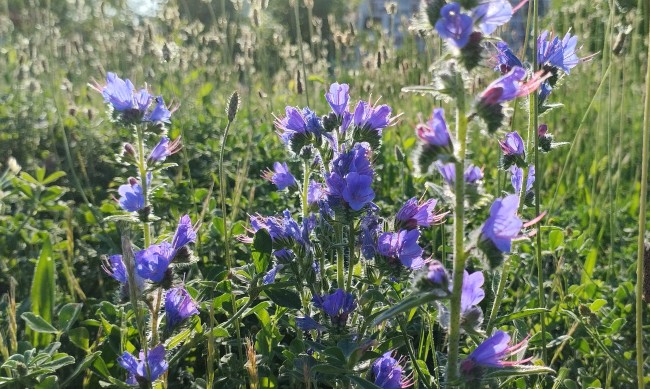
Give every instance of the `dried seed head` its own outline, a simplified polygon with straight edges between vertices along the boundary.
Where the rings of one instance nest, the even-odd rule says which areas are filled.
[[[233,121],[239,108],[239,101],[240,103],[239,95],[237,91],[235,91],[230,95],[227,111],[228,119],[231,123]]]

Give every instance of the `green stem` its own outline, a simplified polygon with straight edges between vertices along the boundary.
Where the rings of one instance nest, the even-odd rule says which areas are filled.
[[[344,256],[343,231],[343,227],[342,223],[338,222],[335,225],[337,241],[336,243],[337,251],[337,288],[345,289],[345,275]]]
[[[349,259],[347,281],[346,290],[350,293],[352,290],[352,278],[354,271],[354,266],[356,265],[354,252],[355,250],[355,230],[354,221],[355,220],[351,219],[348,228],[348,237],[349,255]]]
[[[307,218],[309,214],[308,197],[309,186],[310,172],[310,166],[309,162],[305,160],[303,164],[303,169],[304,173],[301,197],[302,207],[303,218]]]
[[[540,203],[540,191],[542,174],[540,173],[539,149],[537,132],[538,126],[538,92],[531,93],[530,100],[530,108],[529,134],[534,140],[534,163],[536,175],[536,179],[534,183],[535,201],[535,215],[541,214]],[[539,307],[546,307],[544,289],[544,279],[541,246],[541,223],[536,223],[536,249],[535,253],[537,266],[538,290]],[[540,314],[542,340],[542,362],[546,363],[547,358],[546,339],[546,327],[545,320],[546,314],[543,310]],[[539,36],[538,5],[538,0],[533,0],[532,4],[533,8],[533,25],[534,37]],[[533,54],[533,69],[538,69],[537,56]],[[537,53],[537,40],[535,39],[533,43],[533,53]],[[525,194],[526,181],[522,181],[522,188],[521,192]]]
[[[458,101],[458,106],[456,110],[456,119],[457,141],[459,149],[455,164],[455,197],[454,220],[454,242],[453,287],[450,305],[450,315],[447,372],[447,383],[451,386],[456,385],[458,380],[458,364],[460,333],[460,311],[462,287],[465,264],[464,239],[464,200],[465,184],[463,176],[464,172],[467,130],[467,119],[465,113],[464,101]]]
[[[140,182],[144,199],[144,206],[145,210],[149,206],[148,193],[149,189],[147,179],[147,166],[145,158],[144,143],[144,128],[137,126],[136,130],[138,153],[138,168],[140,176]],[[144,249],[148,248],[151,243],[151,235],[149,221],[143,221],[142,225],[143,231]]]
[[[502,271],[500,277],[492,308],[489,316],[488,323],[486,327],[486,333],[490,335],[492,329],[502,301],[508,274],[509,270],[509,257],[507,257],[504,262]]]
[[[639,218],[638,216],[639,230],[638,235],[636,297],[635,305],[636,313],[636,354],[638,389],[644,389],[644,353],[643,342],[645,338],[643,334],[643,305],[644,263],[644,241],[646,228],[647,212],[648,174],[648,166],[650,157],[648,148],[648,144],[650,139],[650,64],[647,65],[645,85],[645,97],[644,114],[642,132],[642,161],[640,198],[639,205]],[[648,53],[650,56],[650,45],[648,45]],[[650,39],[650,28],[647,33]]]

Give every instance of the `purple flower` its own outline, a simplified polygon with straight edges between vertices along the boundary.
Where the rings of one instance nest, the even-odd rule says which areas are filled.
[[[338,115],[342,115],[347,109],[348,104],[349,100],[349,84],[340,84],[336,82],[330,85],[329,92],[325,94],[325,98],[334,112]]]
[[[510,4],[508,0],[492,0],[483,3],[472,9],[472,17],[479,27],[483,33],[488,35],[493,33],[496,29],[498,27],[506,23],[511,19],[513,12],[512,6]]]
[[[325,191],[322,184],[318,182],[311,180],[308,187],[308,191],[307,200],[309,205],[313,205],[318,204],[321,199],[325,196]]]
[[[345,182],[345,186],[342,192],[342,197],[348,204],[353,211],[358,211],[374,199],[375,194],[371,186],[373,180],[372,176],[360,175],[355,172],[349,172],[344,178]]]
[[[576,55],[577,36],[572,36],[568,31],[562,40],[547,31],[543,31],[538,38],[537,46],[538,50],[537,54],[538,62],[541,66],[548,63],[550,65],[561,69],[569,75],[570,70],[580,62],[580,58]]]
[[[107,258],[103,256],[102,265],[102,269],[110,276],[122,284],[123,288],[123,291],[128,291],[128,275],[126,267],[123,261],[122,255],[112,255]],[[143,290],[144,286],[144,279],[138,275],[137,270],[134,275],[137,290],[139,291]]]
[[[176,138],[175,140],[170,143],[170,139],[164,135],[158,144],[154,148],[151,152],[150,156],[148,157],[148,161],[160,162],[164,161],[167,157],[176,153],[182,149],[181,141],[181,137]]]
[[[546,100],[552,91],[552,88],[550,84],[551,83],[545,82],[541,84],[539,92],[539,98],[540,104],[543,104]]]
[[[419,269],[424,266],[424,260],[422,257],[423,249],[418,245],[418,241],[420,234],[419,230],[414,229],[412,230],[402,230],[398,232],[386,232],[380,235],[378,239],[378,253],[385,257],[391,262],[398,260],[406,267],[413,270]]]
[[[461,300],[461,313],[468,312],[473,306],[477,306],[485,297],[485,293],[482,287],[484,283],[484,276],[482,272],[478,271],[470,274],[465,270],[464,272],[462,289]]]
[[[316,308],[322,309],[330,318],[333,325],[337,325],[342,326],[346,324],[349,314],[356,308],[357,304],[355,297],[350,293],[345,292],[343,289],[339,288],[333,294],[322,296],[315,295],[312,299]]]
[[[134,178],[129,178],[129,184],[122,185],[118,188],[118,192],[120,196],[119,203],[121,208],[129,212],[133,212],[141,210],[144,206],[145,201],[143,191],[141,186],[139,182]]]
[[[405,205],[399,210],[396,216],[396,228],[413,229],[419,227],[428,227],[433,224],[438,223],[444,218],[445,214],[436,214],[435,209],[438,200],[432,199],[422,202],[418,202],[418,198],[414,197],[407,201]]]
[[[278,271],[285,267],[281,264],[276,264],[276,265],[272,267],[270,271],[265,274],[262,281],[263,285],[267,285],[275,282],[275,279]]]
[[[316,330],[320,332],[324,331],[326,327],[324,327],[312,318],[309,316],[304,317],[296,317],[295,320],[296,325],[300,330],[305,331]]]
[[[374,361],[372,365],[372,375],[374,384],[383,389],[397,389],[406,388],[412,385],[412,383],[404,374],[404,370],[399,361],[392,357],[392,352],[388,351]]]
[[[480,96],[480,103],[484,105],[491,105],[500,104],[514,99],[517,97],[525,96],[536,90],[544,80],[551,76],[548,74],[544,75],[543,70],[534,74],[528,82],[523,82],[527,74],[526,70],[521,67],[516,66],[509,72],[490,84]]]
[[[164,373],[168,368],[168,364],[165,358],[165,350],[163,345],[158,345],[158,346],[148,351],[146,363],[150,374],[147,374],[147,366],[145,366],[145,359],[143,350],[140,352],[138,360],[128,352],[124,352],[121,356],[117,358],[117,362],[130,373],[126,383],[132,385],[143,383],[149,383],[154,381]]]
[[[517,132],[506,133],[506,137],[504,141],[499,141],[500,146],[505,156],[506,155],[513,155],[524,156],[524,144],[523,140]]]
[[[144,121],[157,122],[170,123],[171,114],[175,109],[170,110],[165,104],[162,95],[155,98],[156,104],[152,110],[146,114],[143,119]]]
[[[455,2],[444,5],[440,11],[441,18],[435,23],[435,28],[439,35],[444,39],[449,40],[452,44],[458,48],[462,48],[468,43],[472,28],[473,23],[472,18],[468,15],[461,13],[460,4]]]
[[[453,186],[455,182],[455,163],[448,163],[444,164],[439,161],[436,165],[438,169],[444,180],[448,185]],[[476,184],[484,177],[482,169],[470,164],[466,169],[464,173],[464,179],[467,184]]]
[[[419,139],[424,143],[439,147],[448,148],[452,146],[449,131],[448,133],[446,122],[444,118],[444,110],[441,108],[434,108],[431,118],[425,123],[421,123],[416,126],[416,133]]]
[[[122,112],[136,108],[134,98],[134,91],[135,89],[132,83],[129,79],[123,80],[114,73],[108,72],[106,79],[106,83],[103,87],[97,84],[93,88],[102,93],[105,102],[110,103],[116,111]],[[151,97],[140,92],[138,95],[138,100],[140,104],[144,101],[149,101]]]
[[[168,290],[165,296],[165,308],[167,329],[171,329],[191,316],[199,313],[196,304],[188,293],[184,288],[180,287],[178,288],[173,288]]]
[[[515,194],[519,195],[522,189],[523,179],[523,169],[515,166],[510,169],[511,175],[511,182],[514,188]],[[527,194],[532,188],[535,180],[535,170],[534,165],[530,165],[526,182],[526,190]]]
[[[515,67],[523,67],[522,63],[517,56],[513,53],[505,42],[500,41],[496,43],[497,53],[497,65],[494,70],[500,71],[503,75],[509,72]]]
[[[524,223],[516,215],[519,203],[517,195],[509,195],[502,199],[496,199],[490,209],[490,215],[482,228],[479,240],[482,241],[490,240],[498,250],[503,253],[509,253],[511,250],[511,241],[517,237]]]
[[[291,173],[286,163],[275,162],[273,166],[273,170],[267,170],[263,175],[263,177],[277,186],[278,190],[283,190],[288,187],[293,185],[297,185],[297,182],[295,178]]]
[[[260,229],[264,229],[268,231],[271,237],[274,242],[290,242],[294,241],[302,245],[308,244],[308,236],[315,226],[315,222],[313,218],[308,218],[303,221],[302,227],[293,219],[289,211],[285,210],[282,217],[271,216],[265,217],[258,215],[250,216],[250,222],[254,233]]]
[[[370,260],[374,258],[377,252],[377,237],[383,231],[378,216],[373,212],[369,212],[361,219],[360,228],[360,237],[361,253],[366,260]]]
[[[432,260],[429,264],[427,276],[426,279],[435,285],[445,287],[445,289],[449,282],[449,280],[447,271],[444,267],[441,262],[437,260]]]
[[[162,282],[165,276],[170,264],[174,257],[176,251],[170,243],[166,242],[162,242],[162,243],[149,246],[147,249],[136,252],[135,256],[136,264],[136,269],[139,276],[157,283]]]
[[[388,105],[381,105],[373,107],[367,102],[360,100],[355,109],[353,117],[353,123],[360,129],[377,131],[380,136],[382,131],[380,130],[390,125],[391,119],[390,115],[392,111]]]
[[[465,376],[473,378],[480,373],[479,367],[494,368],[499,368],[518,365],[528,362],[531,358],[524,359],[524,360],[507,361],[503,360],[522,351],[527,347],[527,337],[521,342],[513,346],[510,345],[511,338],[506,332],[499,330],[493,335],[478,346],[466,359],[462,361],[460,367],[461,373]]]
[[[357,143],[351,151],[339,154],[337,158],[332,161],[331,166],[331,173],[326,177],[327,193],[330,206],[336,205],[343,201],[353,210],[358,211],[374,199],[375,194],[371,187],[374,173],[368,158],[369,150],[366,144]]]
[[[189,243],[194,243],[197,237],[196,230],[192,225],[189,215],[185,215],[180,218],[176,231],[172,240],[172,246],[175,251],[188,244]]]
[[[288,106],[285,109],[286,116],[283,118],[276,118],[275,123],[276,128],[283,131],[283,132],[279,134],[282,140],[287,143],[297,134],[306,134],[306,123],[301,111],[297,108]]]

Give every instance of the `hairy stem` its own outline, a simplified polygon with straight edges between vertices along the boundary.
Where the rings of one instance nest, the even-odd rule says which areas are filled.
[[[458,364],[460,333],[460,316],[462,287],[465,264],[464,239],[464,199],[465,187],[464,176],[467,128],[467,121],[463,101],[459,101],[456,111],[456,124],[458,151],[455,164],[455,197],[454,220],[454,230],[453,287],[450,305],[450,315],[447,372],[447,383],[452,386],[458,381]]]

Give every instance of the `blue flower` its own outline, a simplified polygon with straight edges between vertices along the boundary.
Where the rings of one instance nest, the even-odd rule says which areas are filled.
[[[129,79],[123,80],[114,73],[108,71],[106,79],[106,85],[102,87],[98,85],[94,88],[102,93],[105,102],[110,103],[115,110],[121,112],[139,108],[140,104],[147,102],[151,99],[147,92],[138,94],[138,102],[137,107],[134,100],[134,91],[135,89],[132,83]]]
[[[506,0],[492,0],[480,4],[476,7],[472,9],[472,17],[479,27],[483,33],[488,35],[493,33],[496,29],[498,27],[506,23],[511,19],[513,12],[511,4]]]
[[[325,198],[325,191],[322,184],[318,182],[311,180],[309,184],[308,189],[307,201],[309,205],[315,205],[319,203],[321,199]]]
[[[356,143],[351,151],[339,154],[331,163],[331,173],[326,176],[327,194],[330,207],[336,205],[343,201],[352,209],[356,211],[360,210],[374,199],[375,194],[371,186],[373,180],[374,172],[371,166],[368,158],[369,150],[367,144]]]
[[[350,293],[345,292],[343,289],[339,288],[333,294],[322,296],[315,295],[312,299],[316,308],[322,309],[330,318],[333,325],[342,326],[346,324],[349,314],[358,306],[355,297]]]
[[[345,182],[345,186],[342,192],[342,197],[348,204],[353,211],[358,211],[374,199],[375,194],[371,186],[373,179],[371,176],[361,175],[355,172],[349,172],[344,178]]]
[[[262,281],[263,285],[267,285],[275,282],[275,279],[278,271],[285,267],[281,264],[276,264],[276,265],[272,267],[270,271],[265,274]]]
[[[514,67],[523,67],[522,63],[517,56],[513,53],[505,42],[500,41],[496,43],[497,53],[497,64],[494,70],[499,71],[503,74],[510,72]]]
[[[150,374],[147,374],[147,366],[145,366],[145,359],[143,350],[140,352],[138,360],[128,352],[124,352],[121,356],[117,358],[117,362],[130,373],[126,383],[132,385],[153,382],[165,372],[168,368],[168,364],[165,358],[165,349],[163,345],[158,345],[158,346],[148,351],[146,362]]]
[[[490,241],[501,253],[510,253],[512,240],[517,237],[523,225],[522,220],[518,218],[516,214],[518,209],[519,201],[517,195],[509,195],[502,199],[495,200],[490,209],[490,215],[481,230],[479,241]]]
[[[372,107],[369,102],[359,101],[355,109],[353,117],[353,121],[356,126],[361,129],[375,131],[381,136],[381,130],[389,125],[391,121],[390,115],[392,111],[388,105],[380,105],[376,107]]]
[[[461,314],[468,312],[473,307],[478,305],[485,297],[485,293],[482,287],[484,283],[484,276],[482,272],[478,271],[470,274],[465,270],[464,272],[461,297]]]
[[[273,170],[267,170],[263,175],[263,177],[277,186],[278,190],[283,190],[288,187],[293,185],[297,185],[297,182],[295,178],[291,173],[286,163],[275,162],[273,166]]]
[[[295,320],[296,325],[300,330],[305,331],[316,330],[320,332],[324,331],[326,329],[311,317],[309,315],[305,317],[296,317]]]
[[[196,304],[188,293],[184,288],[180,287],[178,288],[173,288],[168,290],[165,296],[165,308],[167,329],[171,329],[191,316],[199,313]]]
[[[450,135],[448,131],[446,122],[444,118],[444,110],[441,108],[434,108],[431,118],[425,123],[421,123],[416,126],[416,134],[420,140],[426,144],[451,149],[452,145]]]
[[[481,373],[481,367],[490,368],[500,368],[508,366],[516,366],[527,362],[533,358],[528,358],[523,360],[507,361],[505,359],[526,349],[528,337],[516,345],[510,346],[511,337],[505,332],[500,330],[493,335],[478,346],[460,365],[461,374],[466,377],[474,379],[479,377]]]
[[[537,56],[540,66],[547,64],[562,69],[565,73],[569,74],[571,69],[579,63],[581,59],[576,55],[577,36],[572,36],[568,31],[562,40],[547,31],[543,31],[538,38],[537,46],[538,48]]]
[[[413,229],[419,227],[428,227],[439,222],[444,218],[445,214],[435,214],[435,208],[438,200],[430,199],[423,202],[418,202],[418,198],[414,197],[407,201],[403,207],[397,213],[395,222],[396,228]]]
[[[516,195],[519,195],[522,189],[523,183],[523,169],[515,166],[510,169],[511,175],[511,182],[513,186]],[[535,170],[534,165],[530,165],[526,182],[526,193],[530,192],[533,186],[535,179]]]
[[[426,277],[428,281],[429,281],[435,285],[443,287],[447,286],[449,282],[449,277],[447,271],[439,260],[434,260],[429,263],[428,272]]]
[[[143,119],[144,121],[157,122],[170,123],[171,113],[176,110],[174,109],[170,111],[168,107],[164,103],[163,96],[159,96],[155,98],[156,104],[152,110],[146,114],[145,114]]]
[[[392,352],[388,351],[374,361],[372,365],[372,375],[374,384],[383,389],[399,389],[408,387],[412,385],[412,383],[404,374],[403,368],[400,364],[399,361],[392,357]]]
[[[134,178],[129,178],[129,183],[125,185],[121,185],[118,189],[119,196],[121,196],[119,200],[119,204],[121,208],[129,212],[133,212],[138,211],[144,208],[145,201],[142,187],[138,181]]]
[[[309,243],[308,238],[310,233],[315,226],[315,220],[310,217],[303,220],[302,227],[293,219],[289,211],[285,210],[282,217],[277,217],[273,216],[265,217],[258,215],[250,216],[250,222],[254,233],[260,229],[264,229],[268,231],[274,243],[275,242],[287,244],[291,242],[296,242],[303,246]]]
[[[136,252],[135,256],[136,262],[136,268],[137,272],[141,277],[158,283],[163,281],[170,264],[173,259],[176,252],[171,244],[167,242],[162,242],[162,243],[149,246],[147,249]]]
[[[423,249],[418,245],[418,241],[420,234],[419,230],[415,229],[411,230],[402,230],[398,232],[386,232],[380,235],[378,239],[378,252],[389,260],[390,263],[398,260],[406,267],[413,270],[419,269],[424,266],[424,260],[422,257]]]
[[[523,139],[521,138],[519,134],[515,131],[506,134],[505,140],[498,142],[505,156],[516,156],[522,158],[524,157],[525,148]]]
[[[195,243],[197,236],[196,231],[192,225],[189,215],[183,215],[180,219],[176,231],[172,240],[172,246],[175,251],[179,250],[182,247],[190,243]]]
[[[333,83],[330,87],[329,92],[325,94],[325,98],[332,109],[337,115],[341,116],[347,109],[350,96],[349,95],[349,85],[345,84]]]
[[[181,141],[181,137],[176,138],[174,141],[170,142],[170,138],[163,136],[158,144],[154,148],[151,152],[149,157],[147,161],[160,162],[164,161],[167,157],[176,153],[182,149]]]
[[[452,44],[458,48],[463,48],[468,42],[472,29],[473,21],[471,16],[461,13],[460,4],[455,2],[444,5],[440,11],[441,18],[435,23],[435,28],[439,35],[444,39],[449,40]]]
[[[444,164],[439,161],[436,165],[438,169],[444,180],[448,185],[453,186],[455,182],[455,165],[453,162]],[[484,177],[482,169],[470,164],[466,169],[464,173],[464,181],[468,184],[477,184]]]
[[[110,276],[119,282],[126,288],[128,288],[128,275],[126,267],[123,261],[122,255],[112,255],[107,258],[103,257],[102,269]],[[142,290],[144,287],[144,279],[139,276],[136,271],[134,275],[136,283],[137,290]]]

